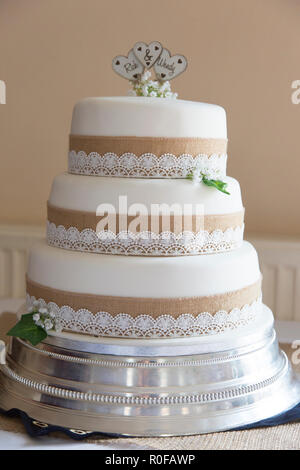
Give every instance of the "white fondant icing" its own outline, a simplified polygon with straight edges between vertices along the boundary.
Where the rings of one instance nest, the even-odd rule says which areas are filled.
[[[230,177],[225,177],[224,181],[228,183],[227,189],[230,195],[225,194],[212,187],[208,187],[202,183],[197,184],[185,179],[150,179],[84,176],[64,173],[55,177],[48,202],[57,207],[91,212],[95,212],[99,204],[112,204],[118,213],[119,201],[119,195],[126,195],[128,206],[137,203],[144,204],[149,211],[152,204],[178,204],[182,206],[186,204],[203,204],[204,214],[227,214],[243,211],[240,187],[238,181]]]
[[[134,97],[91,97],[80,101],[74,106],[71,129],[71,134],[88,135],[118,136],[175,137],[227,138],[226,115],[225,111],[222,107],[211,104],[181,100],[168,100],[164,98]]]
[[[237,290],[255,283],[260,279],[260,275],[257,254],[251,243],[244,242],[240,248],[230,252],[197,256],[183,257],[158,257],[120,256],[68,251],[48,246],[45,241],[33,247],[29,258],[28,275],[30,280],[52,288],[74,292],[107,295],[134,297],[165,298],[203,296],[219,294]]]

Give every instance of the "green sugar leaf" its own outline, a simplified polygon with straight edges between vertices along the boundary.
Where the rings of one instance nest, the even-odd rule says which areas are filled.
[[[33,317],[34,312],[30,313],[24,314],[16,325],[12,328],[11,328],[7,334],[9,336],[13,336],[18,337],[22,339],[27,340],[34,346],[40,342],[47,337],[47,332],[41,327],[34,322]]]
[[[227,190],[226,192],[227,183],[219,180],[207,179],[204,175],[202,181],[202,182],[208,186],[214,187],[220,191],[226,194],[230,195],[230,194]]]

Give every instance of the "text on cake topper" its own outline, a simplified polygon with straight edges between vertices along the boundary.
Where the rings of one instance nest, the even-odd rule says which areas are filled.
[[[112,63],[114,71],[124,78],[129,79],[127,80],[133,81],[138,80],[141,76],[144,70],[143,66],[138,60],[134,54],[133,50],[130,50],[127,57],[123,56],[118,56],[114,58]]]
[[[149,69],[153,67],[156,75],[157,80],[162,82],[171,80],[185,71],[187,67],[187,59],[182,55],[177,55],[171,56],[170,52],[166,49],[157,41],[153,41],[149,45],[142,42],[137,42],[129,52],[127,57],[125,56],[118,56],[114,58],[112,64],[113,70],[121,76],[131,81],[138,81],[140,80],[145,69]]]

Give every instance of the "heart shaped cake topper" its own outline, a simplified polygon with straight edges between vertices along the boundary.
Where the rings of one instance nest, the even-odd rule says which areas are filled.
[[[162,51],[162,46],[159,42],[155,41],[148,45],[142,42],[139,42],[134,45],[133,49],[134,53],[138,60],[142,63],[145,68],[150,69],[155,63],[159,57]]]
[[[179,75],[185,71],[187,67],[187,59],[182,55],[177,55],[171,56],[170,52],[164,48],[163,49],[160,56],[154,65],[154,69],[158,80],[163,81],[171,80]]]
[[[187,59],[182,55],[171,55],[168,49],[163,48],[160,42],[154,41],[148,44],[140,41],[138,41],[129,52],[127,56],[118,56],[113,59],[112,66],[114,71],[131,82],[132,88],[128,95],[138,97],[177,98],[178,94],[172,92],[169,81],[176,77],[185,71],[187,67]],[[153,67],[155,71],[156,79],[153,78],[150,69]]]
[[[133,51],[134,50],[130,50],[127,57],[125,56],[118,56],[113,59],[112,65],[114,71],[124,78],[133,81],[139,80],[144,70],[144,66],[142,64],[136,57]]]

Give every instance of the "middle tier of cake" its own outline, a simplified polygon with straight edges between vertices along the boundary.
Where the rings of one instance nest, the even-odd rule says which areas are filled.
[[[261,278],[256,250],[247,242],[243,242],[241,247],[231,252],[191,257],[132,257],[73,252],[50,247],[44,242],[32,248],[29,260],[27,283],[28,305],[29,309],[33,307],[35,300],[52,311],[64,330],[86,333],[101,336],[134,337],[153,337],[192,336],[217,333],[247,324],[261,314]]]
[[[47,239],[50,245],[71,250],[88,251],[96,253],[114,254],[166,256],[193,255],[226,251],[238,248],[243,241],[244,214],[239,183],[234,178],[226,177],[228,195],[202,183],[194,184],[190,181],[182,179],[150,179],[82,176],[63,173],[54,179],[48,204],[48,216]]]

